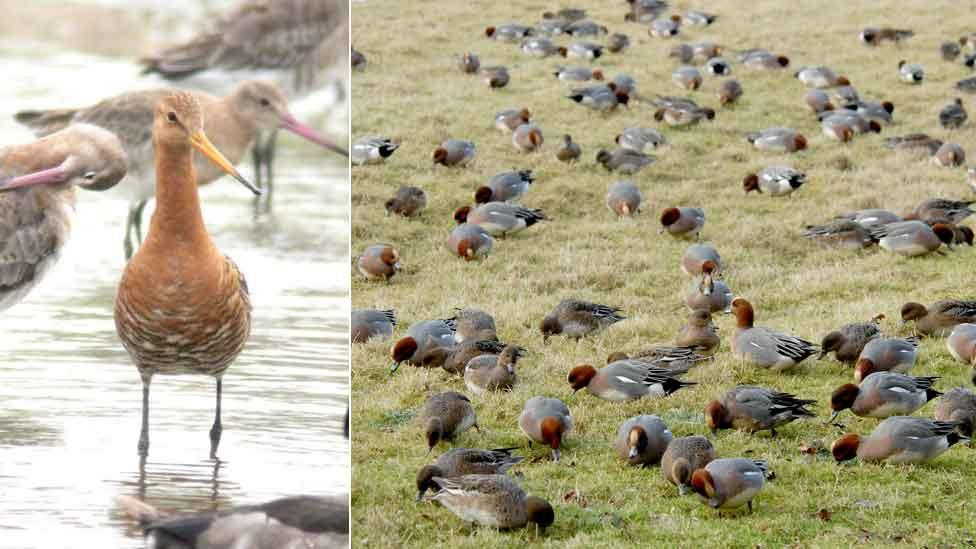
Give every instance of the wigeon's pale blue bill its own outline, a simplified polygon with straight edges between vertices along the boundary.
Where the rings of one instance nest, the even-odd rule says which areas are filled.
[[[308,126],[300,122],[291,115],[286,113],[281,118],[282,127],[304,138],[309,141],[317,144],[345,157],[349,156],[348,150],[337,145],[320,134]]]

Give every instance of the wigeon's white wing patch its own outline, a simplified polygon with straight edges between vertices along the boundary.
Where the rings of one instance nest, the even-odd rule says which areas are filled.
[[[621,376],[615,376],[615,378],[624,383],[636,384],[639,383],[635,380],[627,377]]]
[[[755,342],[750,342],[750,345],[756,348],[762,349],[761,348],[763,347]]]
[[[761,477],[764,475],[760,472],[756,471],[747,471],[743,473],[744,476],[749,477],[757,476]]]
[[[895,387],[891,387],[890,390],[894,392],[896,392],[908,394],[912,394],[912,391],[909,390],[903,387],[899,387],[897,386]]]

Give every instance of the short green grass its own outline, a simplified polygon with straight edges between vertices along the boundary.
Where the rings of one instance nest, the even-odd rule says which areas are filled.
[[[595,153],[626,126],[655,125],[647,103],[604,117],[564,99],[568,86],[549,75],[560,59],[530,59],[513,46],[484,39],[484,26],[511,21],[531,24],[555,4],[536,1],[483,3],[369,1],[353,5],[353,43],[370,61],[353,80],[353,137],[377,133],[402,140],[402,148],[384,165],[353,169],[353,256],[373,242],[391,242],[399,249],[406,268],[391,284],[365,282],[354,274],[353,308],[396,308],[400,322],[397,337],[414,321],[451,316],[454,307],[481,307],[495,314],[502,339],[530,350],[519,366],[520,384],[511,392],[472,398],[485,434],[464,433],[456,444],[474,447],[520,446],[526,460],[513,470],[528,492],[547,498],[555,507],[557,522],[542,535],[532,528],[511,533],[469,527],[438,504],[415,504],[414,474],[447,446],[430,455],[414,417],[429,393],[465,389],[460,379],[407,366],[390,376],[387,341],[355,346],[353,353],[353,516],[355,545],[379,547],[509,547],[515,545],[583,547],[638,545],[699,546],[960,546],[976,539],[971,495],[976,487],[972,450],[958,446],[927,466],[835,465],[826,451],[806,456],[799,447],[827,447],[841,432],[826,424],[830,391],[851,379],[851,371],[833,361],[811,361],[795,376],[763,372],[734,360],[727,351],[732,318],[715,318],[725,340],[717,359],[688,374],[700,384],[665,399],[615,404],[571,392],[565,375],[576,363],[602,364],[610,351],[631,351],[672,338],[687,317],[682,297],[688,282],[677,266],[686,244],[658,234],[657,213],[669,205],[704,206],[708,219],[703,237],[722,252],[731,289],[755,303],[759,324],[785,329],[815,341],[842,324],[886,313],[885,331],[899,334],[898,309],[905,300],[928,302],[947,297],[972,297],[973,249],[909,260],[876,250],[856,253],[821,248],[798,237],[803,226],[858,207],[886,207],[900,212],[929,197],[969,197],[962,169],[939,169],[927,161],[882,150],[879,136],[862,136],[847,146],[828,141],[800,100],[806,90],[791,74],[803,64],[825,64],[850,77],[863,96],[895,102],[895,121],[882,135],[925,131],[972,148],[976,121],[951,134],[937,127],[937,112],[956,95],[951,85],[971,71],[939,59],[938,44],[972,30],[954,3],[939,1],[890,5],[862,0],[807,3],[710,1],[707,7],[721,16],[713,28],[688,30],[676,40],[651,39],[642,25],[623,24],[624,2],[576,2],[598,21],[631,37],[632,48],[597,62],[610,76],[625,71],[637,79],[642,95],[681,93],[671,83],[668,49],[679,41],[713,40],[730,48],[765,47],[791,57],[788,72],[756,72],[733,66],[746,94],[736,108],[721,110],[714,121],[686,131],[662,128],[672,143],[654,165],[632,178],[645,194],[644,216],[617,221],[602,204],[608,184],[619,178],[594,163]],[[738,383],[755,383],[817,399],[818,418],[783,427],[778,438],[723,431],[715,442],[720,455],[768,459],[777,476],[758,498],[755,514],[721,518],[694,496],[681,497],[656,469],[627,468],[609,448],[620,422],[639,413],[660,414],[677,436],[706,433],[702,413],[705,403]],[[474,188],[495,173],[513,168],[535,169],[538,179],[523,204],[544,209],[553,220],[497,244],[487,261],[464,263],[445,250],[453,209],[470,201]],[[543,315],[565,296],[621,306],[629,318],[599,336],[576,344],[559,339],[544,347],[536,327]],[[524,401],[537,394],[560,397],[570,406],[576,426],[558,464],[538,445],[529,450],[515,423]],[[742,193],[744,174],[773,162],[789,162],[808,172],[809,183],[789,199]],[[541,154],[520,155],[492,125],[494,111],[529,107],[547,137]],[[780,125],[793,126],[807,135],[811,149],[795,156],[758,153],[742,137],[746,131]],[[926,340],[915,375],[941,375],[940,390],[967,383],[969,369],[952,361],[941,340]],[[455,69],[453,55],[468,50],[480,53],[483,65],[506,64],[513,75],[509,87],[495,92]],[[422,219],[385,218],[383,203],[401,183],[425,188],[430,204]],[[460,170],[431,165],[430,152],[446,137],[474,139],[479,150],[475,165]],[[871,24],[914,28],[918,35],[900,47],[867,48],[858,42],[858,31]],[[553,155],[562,133],[571,133],[585,150],[577,165],[560,164]],[[897,81],[899,59],[925,64],[926,83],[912,87]],[[717,107],[718,79],[707,76],[702,90],[690,95],[703,104]],[[842,416],[849,430],[867,433],[876,421]]]

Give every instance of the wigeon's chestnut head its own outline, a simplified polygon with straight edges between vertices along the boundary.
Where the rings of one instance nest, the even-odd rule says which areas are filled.
[[[398,252],[392,248],[388,247],[381,250],[379,256],[380,260],[384,263],[389,266],[396,267],[400,260]]]
[[[476,256],[476,245],[469,239],[466,238],[459,241],[457,247],[457,254],[466,261],[472,261]]]
[[[778,56],[777,61],[781,67],[786,67],[790,64],[790,60],[785,56]]]
[[[761,194],[763,192],[760,187],[758,175],[754,173],[747,175],[743,180],[743,187],[746,194],[752,191],[756,191],[756,192]]]
[[[876,371],[875,363],[871,359],[865,358],[859,358],[855,365],[854,376],[855,380],[859,383],[870,374]]]
[[[834,413],[828,421],[828,423],[833,421],[841,411],[851,408],[860,392],[859,386],[852,384],[844,384],[834,390],[831,396],[830,405]]]
[[[852,128],[847,126],[843,126],[837,131],[839,132],[838,139],[842,142],[846,143],[851,141],[854,136],[854,132]],[[798,143],[797,150],[800,150],[801,148]],[[797,141],[799,144],[799,137]]]
[[[797,134],[794,140],[795,144],[795,149],[798,151],[806,149],[808,144],[807,139],[801,134]]]
[[[418,491],[416,501],[421,501],[428,488],[434,492],[439,491],[439,486],[433,480],[434,477],[443,477],[444,473],[440,468],[434,465],[425,465],[418,473],[416,480],[416,484]]]
[[[882,128],[880,124],[876,121],[874,120],[870,120],[868,124],[869,131],[876,133],[880,133]]]
[[[540,424],[541,437],[546,444],[548,444],[552,451],[554,461],[558,461],[560,456],[560,450],[561,442],[564,430],[562,422],[555,417],[551,416],[544,417]]]
[[[831,451],[834,458],[838,463],[854,459],[857,455],[857,450],[860,444],[861,439],[859,435],[855,434],[846,434],[838,439],[832,444]]]
[[[674,207],[663,209],[660,220],[662,225],[666,227],[671,225],[677,222],[680,218],[681,213],[679,209]]]
[[[741,297],[736,297],[731,304],[731,308],[733,313],[736,318],[737,327],[742,328],[752,328],[754,321],[754,309],[750,302]]]
[[[453,218],[457,224],[462,224],[466,222],[471,210],[470,206],[463,206],[456,209],[453,214]]]
[[[827,334],[823,339],[821,343],[821,352],[818,359],[823,359],[828,353],[836,351],[840,349],[846,340],[845,336],[840,331],[834,331]]]
[[[616,351],[607,356],[607,365],[621,360],[626,360],[630,357],[625,353],[620,351]]]
[[[718,268],[715,262],[711,260],[707,260],[702,263],[701,269],[704,274],[712,275],[718,272]]]
[[[729,410],[718,401],[714,400],[706,404],[704,415],[706,424],[711,432],[714,437],[720,429],[727,429],[733,427]]]
[[[883,101],[882,104],[883,109],[889,113],[889,114],[893,114],[895,107],[892,102],[888,101]]]
[[[590,382],[596,375],[598,371],[591,365],[585,364],[574,367],[570,372],[568,376],[568,381],[574,391],[574,393],[588,386]]]
[[[915,302],[908,302],[902,306],[900,311],[903,323],[925,317],[928,313],[927,308],[922,304]]]
[[[474,195],[474,199],[477,204],[484,204],[492,201],[493,193],[492,189],[486,186],[482,186],[477,189]]]
[[[835,110],[835,106],[831,103],[829,102],[825,104],[823,108],[824,111],[831,111]]]
[[[495,33],[496,29],[494,26],[490,26],[485,29],[485,33],[486,37],[493,37]]]
[[[616,92],[617,90],[617,86],[615,82],[609,82],[607,85],[608,88],[612,91]]]
[[[692,473],[691,480],[691,487],[696,493],[705,498],[710,499],[714,497],[715,493],[715,489],[714,482],[710,473],[704,469],[699,469]]]
[[[550,504],[545,500],[536,496],[528,496],[525,501],[527,517],[528,522],[536,523],[540,529],[544,529],[549,526],[554,522],[554,511]]]
[[[396,371],[400,364],[405,361],[410,359],[416,352],[418,348],[418,342],[412,337],[408,336],[399,340],[392,346],[390,354],[394,363],[391,367],[391,373]]]
[[[943,244],[951,248],[955,237],[955,233],[949,225],[941,223],[937,223],[932,226],[932,230]]]
[[[839,76],[836,81],[835,85],[838,86],[849,86],[852,84],[846,76]]]
[[[628,434],[628,447],[629,445],[628,459],[635,459],[636,457],[647,449],[648,441],[648,437],[646,431],[641,427],[635,425]]]
[[[568,55],[568,51],[566,47],[561,46],[556,48],[559,55],[565,58]]]
[[[592,78],[595,80],[599,81],[603,81],[605,77],[604,72],[600,69],[594,69],[592,72]]]
[[[522,119],[524,123],[529,123],[531,120],[531,114],[529,110],[525,108],[524,108],[519,111],[519,115],[521,119]]]
[[[448,155],[448,153],[446,149],[442,147],[437,147],[433,152],[432,157],[434,164],[444,164]]]
[[[541,146],[543,139],[541,131],[537,129],[532,129],[529,133],[528,137],[531,144],[535,147]]]
[[[682,19],[680,15],[676,14],[675,14],[670,17],[671,21],[677,23],[681,23]]]

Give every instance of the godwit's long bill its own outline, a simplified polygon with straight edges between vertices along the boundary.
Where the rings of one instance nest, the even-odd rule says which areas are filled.
[[[114,314],[117,333],[141,375],[143,386],[142,426],[138,447],[140,456],[148,456],[149,384],[154,374],[206,374],[216,378],[216,413],[210,435],[212,459],[216,459],[222,430],[221,411],[222,375],[241,352],[250,333],[251,304],[245,279],[234,263],[216,248],[205,227],[200,207],[193,158],[193,149],[199,151],[215,165],[258,195],[261,191],[250,184],[212,144],[204,131],[204,113],[200,103],[192,93],[177,92],[163,98],[156,107],[152,129],[155,163],[157,203],[145,242],[127,264],[119,285]]]
[[[126,156],[118,140],[111,132],[86,124],[79,124],[30,143],[0,148],[0,311],[7,309],[24,298],[58,260],[61,250],[70,236],[72,219],[75,208],[75,186],[88,190],[101,191],[112,187],[122,179],[126,172]]]
[[[142,241],[142,213],[149,199],[153,197],[156,178],[151,129],[156,104],[177,90],[155,89],[122,94],[106,99],[88,108],[21,111],[14,116],[17,121],[27,126],[38,136],[43,136],[79,122],[92,124],[106,128],[118,136],[128,156],[129,174],[118,188],[130,202],[124,242],[126,258],[132,257],[135,241]],[[272,157],[258,158],[260,136],[271,134],[282,128],[344,156],[348,156],[348,151],[296,119],[289,111],[287,98],[275,84],[259,80],[251,80],[238,85],[230,95],[220,98],[201,92],[190,92],[202,106],[206,133],[233,164],[240,163],[249,147],[253,147],[255,154],[256,183],[261,186],[261,164],[267,167],[268,195],[267,207],[270,207]],[[194,161],[198,184],[207,184],[223,176],[225,171],[202,157]]]

